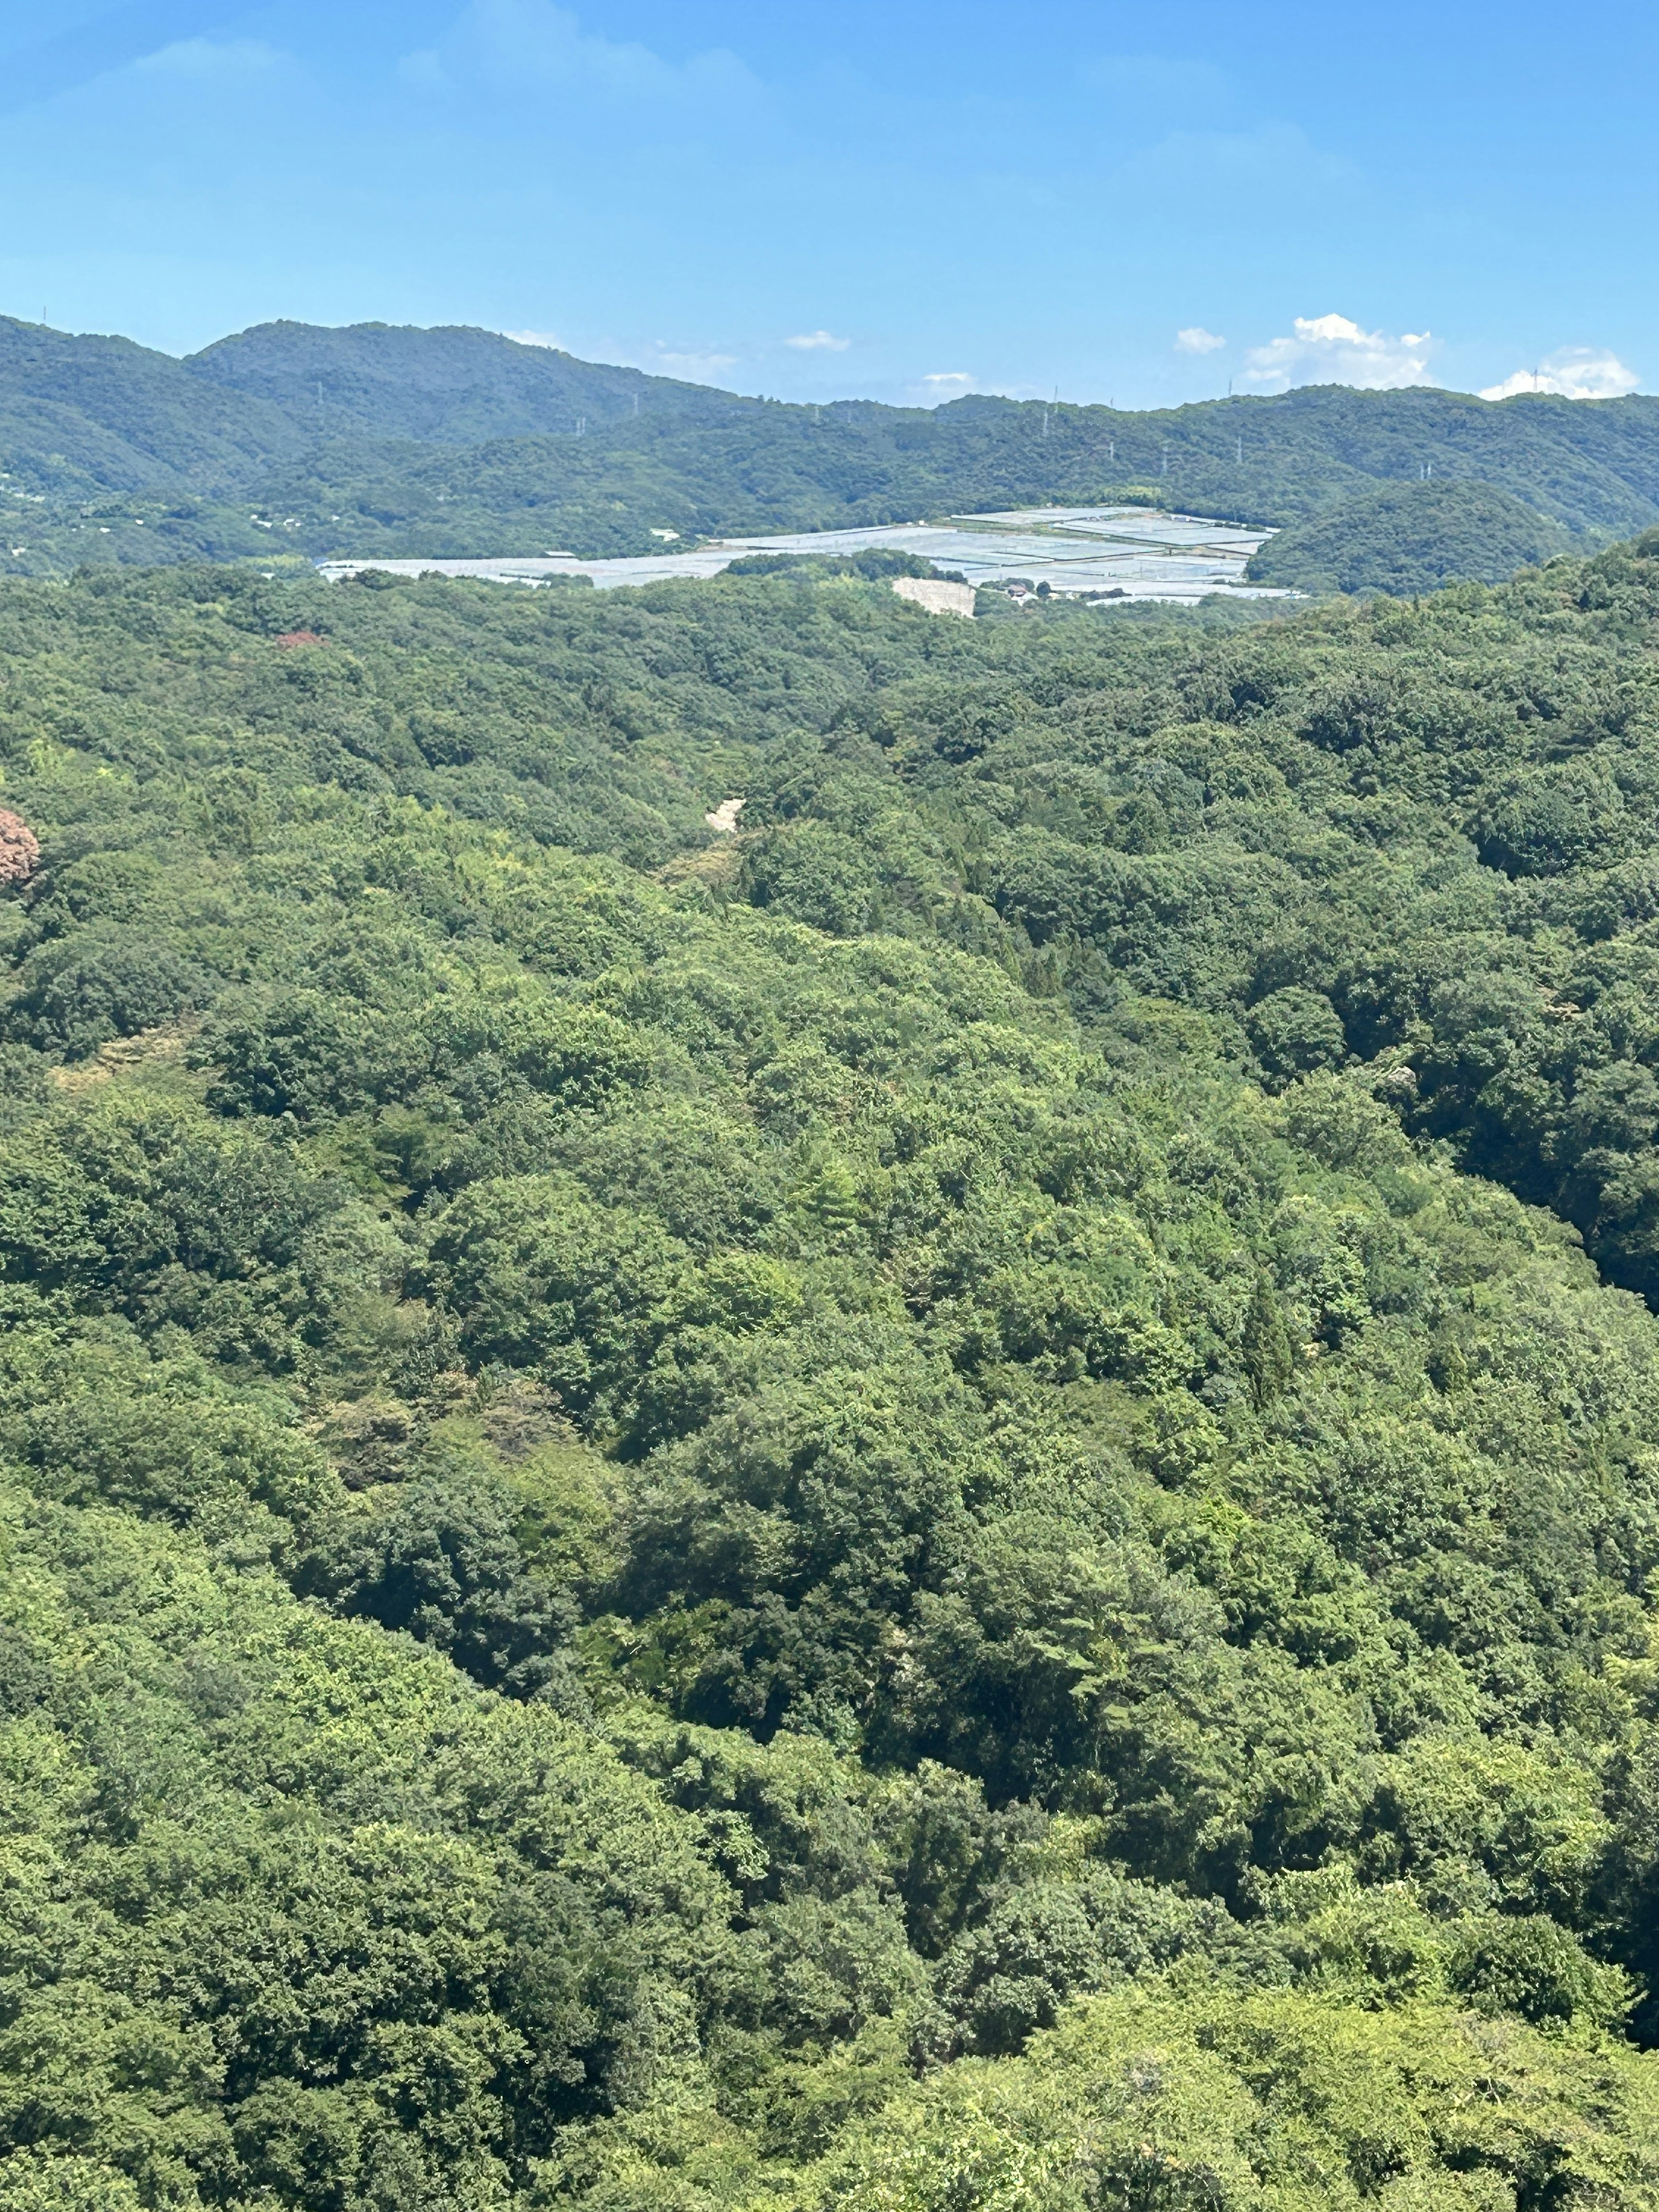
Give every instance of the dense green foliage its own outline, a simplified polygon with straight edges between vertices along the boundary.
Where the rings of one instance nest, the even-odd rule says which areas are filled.
[[[75,513],[72,502],[114,494],[162,495],[222,489],[252,478],[273,461],[292,460],[312,441],[282,413],[252,397],[203,385],[173,359],[118,337],[74,336],[0,317],[0,453],[9,501],[30,496],[50,500],[53,515]]]
[[[1643,397],[1599,404],[1527,398],[1498,405],[1439,390],[1374,392],[1323,387],[1137,413],[971,397],[929,411],[851,402],[817,409],[769,404],[757,411],[690,425],[669,413],[623,420],[585,438],[500,440],[465,456],[452,450],[330,447],[272,474],[270,498],[297,522],[296,541],[321,552],[328,529],[358,554],[493,553],[561,548],[598,555],[650,550],[653,526],[696,534],[831,528],[1036,504],[1121,499],[1277,526],[1297,521],[1377,483],[1433,477],[1492,483],[1540,515],[1540,545],[1551,544],[1550,524],[1597,542],[1659,522],[1659,401]]]
[[[0,904],[1,1845],[0,2206],[367,2212],[733,2205],[1299,2212],[1328,2205],[1650,2212],[1658,2202],[1659,1330],[1651,1181],[1659,541],[1517,580],[1251,625],[992,604],[975,623],[933,619],[860,574],[806,566],[635,593],[284,580],[204,568],[0,585],[0,761],[45,866]],[[703,811],[739,794],[743,834],[714,838]]]
[[[1363,491],[1268,539],[1247,568],[1251,580],[1287,586],[1312,595],[1382,593],[1405,597],[1431,592],[1455,580],[1499,584],[1522,568],[1570,550],[1569,533],[1512,495],[1480,483],[1444,483],[1437,479]]]
[[[665,409],[695,419],[756,410],[757,403],[697,386],[577,361],[552,349],[519,344],[493,333],[466,329],[401,330],[375,324],[333,331],[288,322],[266,325],[221,341],[183,362],[124,339],[68,334],[0,317],[0,443],[9,469],[34,489],[94,497],[100,493],[222,495],[254,485],[268,470],[341,434],[472,446],[493,438],[532,437]]]
[[[1378,537],[1352,589],[1397,570],[1412,590],[1449,572],[1495,575],[1557,546],[1551,526],[1590,544],[1659,523],[1659,401],[1643,396],[1591,404],[1531,394],[1499,404],[1431,388],[1380,393],[1326,386],[1144,412],[970,398],[929,411],[860,402],[787,406],[581,361],[481,331],[261,325],[179,362],[117,339],[74,337],[0,318],[0,502],[7,573],[65,573],[77,565],[258,556],[502,555],[561,550],[596,556],[659,550],[653,528],[698,535],[877,525],[1032,503],[1128,500],[1278,526],[1305,520],[1383,483],[1398,494],[1431,471],[1436,484],[1494,488],[1540,519],[1525,526],[1508,507],[1438,521],[1428,544],[1390,508],[1350,512]],[[1310,574],[1348,571],[1340,544],[1317,540]],[[1528,544],[1500,570],[1482,540],[1491,520],[1502,549]]]
[[[1139,1992],[1093,2004],[1015,2063],[958,2066],[901,2099],[848,2143],[832,2166],[834,2198],[886,2212],[933,2212],[966,2203],[1068,2212],[1102,2203],[1234,2212],[1352,2212],[1376,2204],[1467,2212],[1501,2204],[1643,2203],[1652,2189],[1653,2080],[1650,2068],[1561,2044],[1516,2024],[1450,2016],[1442,2006],[1404,2001],[1382,2016],[1336,2003],[1226,1993],[1150,1998]]]
[[[335,329],[279,321],[254,327],[213,343],[182,364],[191,379],[268,402],[315,440],[352,434],[375,440],[402,439],[470,447],[494,440],[574,434],[579,428],[665,413],[690,422],[723,420],[758,412],[759,404],[720,390],[623,368],[586,362],[552,347],[520,343],[494,332],[467,327],[411,328],[372,324]]]

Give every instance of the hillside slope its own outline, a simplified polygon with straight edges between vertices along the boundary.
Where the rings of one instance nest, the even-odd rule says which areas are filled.
[[[938,2208],[1099,2201],[1237,2212],[1440,2205],[1649,2212],[1659,2189],[1654,1587],[1659,1573],[1659,1319],[1599,1277],[1567,1218],[1652,1297],[1659,540],[1524,580],[1253,626],[997,605],[944,623],[841,562],[637,592],[274,577],[209,567],[0,584],[0,761],[42,861],[0,895],[0,1783],[5,1802],[0,2202],[7,2212],[337,2212],[340,2206]],[[721,840],[702,815],[741,792],[755,828]]]
[[[0,324],[0,510],[10,542],[0,556],[10,573],[60,573],[79,564],[250,556],[514,553],[561,547],[590,556],[650,550],[653,528],[690,535],[871,524],[1029,503],[1128,499],[1280,526],[1307,520],[1377,483],[1486,483],[1591,546],[1659,522],[1659,399],[1574,402],[1532,394],[1497,404],[1432,389],[1370,393],[1329,386],[1141,413],[969,398],[933,410],[850,401],[822,407],[769,403],[592,363],[479,331],[262,325],[179,363],[115,340],[76,337]]]
[[[258,475],[270,462],[301,453],[309,441],[280,410],[257,399],[205,388],[176,360],[118,337],[74,336],[0,316],[0,459],[9,481],[58,501],[96,500],[114,491],[174,496],[221,493]]]
[[[253,326],[185,358],[185,371],[204,383],[251,396],[285,412],[296,428],[313,437],[338,438],[343,433],[468,447],[501,438],[573,434],[583,420],[593,429],[608,422],[660,412],[724,419],[759,404],[709,387],[586,362],[550,347],[521,343],[495,332],[465,327],[410,328],[376,324],[327,328],[284,321]]]
[[[1353,493],[1333,507],[1278,532],[1264,544],[1246,567],[1249,578],[1316,596],[1376,592],[1407,596],[1437,590],[1453,579],[1499,584],[1518,569],[1571,550],[1568,532],[1511,495],[1484,483],[1430,482],[1382,486]]]
[[[1139,501],[1280,526],[1307,518],[1395,476],[1497,482],[1540,517],[1537,536],[1548,545],[1553,529],[1598,539],[1659,520],[1659,400],[1607,403],[1632,412],[1612,422],[1585,419],[1566,401],[1559,419],[1525,403],[1488,404],[1447,393],[1359,393],[1334,387],[1136,416],[969,398],[929,411],[848,402],[815,410],[770,404],[738,420],[689,425],[670,416],[623,421],[586,440],[501,441],[470,452],[356,449],[336,443],[272,479],[278,502],[299,517],[339,516],[328,526],[362,554],[530,552],[549,545],[603,555],[650,550],[652,526],[691,534],[843,527],[1054,501]]]

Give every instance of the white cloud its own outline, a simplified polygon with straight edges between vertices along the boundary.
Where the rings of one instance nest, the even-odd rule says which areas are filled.
[[[926,386],[939,392],[970,387],[975,382],[974,375],[964,371],[927,374],[921,380]]]
[[[659,345],[653,348],[649,358],[634,364],[654,373],[681,378],[698,379],[710,376],[735,365],[739,356],[718,351],[696,349],[678,350]]]
[[[582,31],[576,14],[544,0],[471,0],[437,46],[411,53],[398,65],[405,82],[434,91],[463,82],[481,82],[494,91],[543,92],[552,89],[633,101],[709,103],[738,96],[747,100],[762,88],[738,57],[720,49],[692,57],[683,64],[672,64],[639,42],[618,42]]]
[[[1538,392],[1577,399],[1619,398],[1637,389],[1640,379],[1610,350],[1583,347],[1561,348],[1532,369],[1518,369],[1501,383],[1482,390],[1480,396],[1490,401],[1498,401],[1522,393]]]
[[[720,379],[720,373],[736,367],[744,356],[722,349],[717,343],[700,344],[693,341],[644,340],[631,335],[578,333],[573,340],[561,339],[550,334],[518,331],[502,333],[524,343],[544,343],[563,350],[573,350],[580,360],[637,369],[648,374],[696,381]]]
[[[286,64],[288,58],[262,41],[245,39],[218,43],[202,37],[177,41],[139,59],[132,66],[139,76],[184,78],[214,81],[264,76]]]
[[[562,339],[555,333],[527,330],[503,331],[500,334],[520,344],[563,351],[567,350]]]
[[[1175,344],[1177,351],[1199,355],[1205,355],[1224,348],[1227,342],[1224,337],[1215,334],[1200,326],[1192,326],[1177,331]]]
[[[1295,318],[1292,333],[1250,349],[1246,356],[1245,381],[1280,389],[1312,383],[1337,383],[1370,389],[1395,389],[1427,381],[1426,368],[1434,345],[1430,333],[1405,333],[1395,338],[1379,331],[1367,332],[1345,316],[1329,314],[1312,319]]]
[[[816,331],[788,337],[783,341],[787,346],[800,350],[819,350],[842,352],[848,349],[852,341],[844,337],[838,337],[823,328]]]

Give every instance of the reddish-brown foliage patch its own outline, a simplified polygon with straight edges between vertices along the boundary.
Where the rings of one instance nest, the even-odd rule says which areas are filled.
[[[324,641],[323,636],[307,629],[277,635],[274,641],[278,648],[289,649],[301,647],[320,646]]]
[[[0,885],[23,882],[33,873],[40,860],[40,848],[35,835],[21,817],[7,810],[0,809]]]

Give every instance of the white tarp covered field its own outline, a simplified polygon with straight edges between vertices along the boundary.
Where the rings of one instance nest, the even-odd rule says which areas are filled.
[[[844,555],[880,547],[916,554],[978,586],[1020,579],[1069,595],[1194,603],[1210,595],[1267,599],[1285,594],[1244,582],[1244,564],[1270,533],[1262,529],[1139,507],[1105,507],[1039,508],[860,529],[721,539],[692,550],[587,561],[562,553],[489,558],[383,558],[320,563],[321,574],[334,580],[367,568],[413,575],[428,573],[534,585],[561,576],[585,575],[604,587],[713,576],[738,559],[758,554]]]

